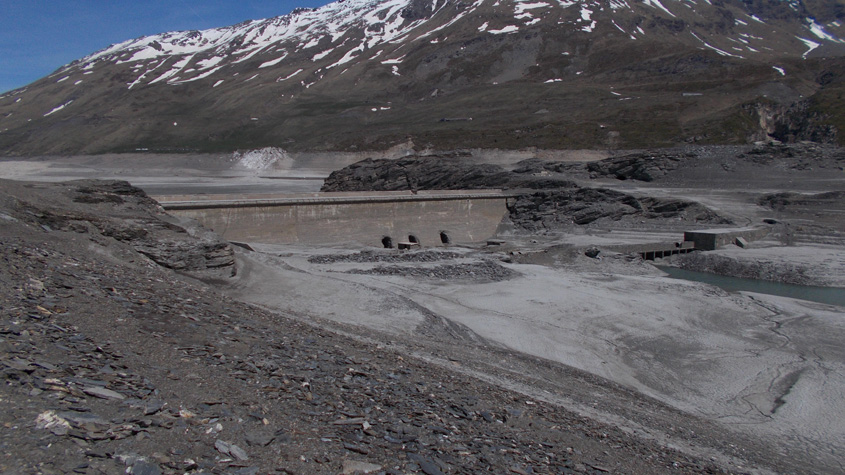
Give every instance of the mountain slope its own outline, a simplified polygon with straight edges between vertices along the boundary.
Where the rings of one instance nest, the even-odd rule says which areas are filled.
[[[230,150],[274,145],[294,149],[350,149],[383,148],[411,139],[417,147],[625,147],[669,145],[683,141],[742,142],[784,132],[782,138],[834,140],[840,113],[835,100],[812,101],[812,95],[826,93],[838,101],[845,48],[845,8],[834,0],[661,0],[561,0],[557,1],[477,0],[473,3],[451,0],[343,0],[315,10],[299,10],[285,16],[204,31],[172,32],[126,41],[85,57],[30,85],[0,97],[0,152],[5,154],[88,153],[137,150]]]

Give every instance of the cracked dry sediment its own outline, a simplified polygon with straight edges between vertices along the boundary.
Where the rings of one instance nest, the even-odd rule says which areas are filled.
[[[772,312],[766,319],[771,322],[769,330],[783,341],[779,348],[789,348],[794,353],[794,361],[773,368],[774,373],[771,378],[766,392],[771,395],[766,399],[770,409],[756,405],[749,399],[744,400],[763,416],[770,417],[775,415],[779,409],[787,403],[789,395],[799,382],[803,373],[813,369],[817,369],[826,372],[836,372],[835,368],[826,366],[826,356],[820,355],[818,347],[805,347],[799,342],[793,341],[789,326],[797,321],[813,318],[809,315],[798,315],[780,310],[777,306],[758,301],[758,305]]]

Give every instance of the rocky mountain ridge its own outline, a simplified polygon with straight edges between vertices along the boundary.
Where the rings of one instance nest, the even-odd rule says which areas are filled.
[[[579,0],[569,1],[478,0],[472,3],[448,0],[346,0],[313,10],[303,9],[284,16],[204,31],[172,32],[126,41],[85,57],[26,87],[0,96],[0,153],[7,155],[98,153],[112,151],[207,151],[280,146],[292,149],[381,149],[410,140],[418,147],[442,149],[476,145],[487,148],[602,146],[614,148],[696,141],[708,143],[741,142],[769,135],[837,141],[842,60],[845,49],[845,12],[834,0],[740,1]]]

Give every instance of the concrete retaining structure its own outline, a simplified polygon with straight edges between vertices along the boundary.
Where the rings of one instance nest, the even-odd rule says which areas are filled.
[[[684,241],[692,241],[696,250],[714,250],[721,246],[734,243],[739,237],[746,241],[752,241],[760,239],[768,235],[770,229],[767,227],[748,227],[746,228],[712,229],[706,230],[688,231],[684,233]]]
[[[638,254],[642,259],[651,261],[679,254],[684,254],[697,251],[694,246],[694,243],[689,241],[676,241],[672,242],[661,242],[638,244],[604,245],[600,247],[606,250],[626,254]]]
[[[386,237],[394,248],[401,242],[418,242],[422,247],[442,246],[448,243],[467,243],[482,242],[493,235],[507,213],[507,195],[497,190],[467,191],[385,192],[292,194],[288,195],[252,195],[152,196],[171,214],[194,219],[231,241],[283,244],[287,243],[338,244],[354,242],[367,245],[383,246]]]
[[[690,253],[697,250],[695,247],[693,242],[687,241],[683,241],[675,244],[669,247],[665,246],[646,246],[638,252],[643,260],[648,260],[652,261],[674,255]]]

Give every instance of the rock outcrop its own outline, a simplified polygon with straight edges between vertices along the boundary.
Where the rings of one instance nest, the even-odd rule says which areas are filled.
[[[366,159],[331,173],[324,183],[321,191],[372,191],[478,189],[527,187],[532,182],[537,182],[533,177],[509,172],[497,165],[475,163],[468,153],[455,152],[437,155],[415,156],[393,160],[387,159]]]
[[[686,224],[732,224],[731,220],[721,216],[701,204],[682,200],[650,197],[639,197],[613,190],[580,186],[570,179],[573,175],[649,181],[664,175],[678,166],[684,158],[668,153],[639,153],[586,164],[546,161],[531,159],[520,162],[511,172],[497,165],[474,163],[468,154],[432,155],[398,159],[364,160],[332,173],[325,181],[322,191],[378,191],[493,188],[510,190],[517,196],[509,205],[510,218],[517,229],[531,232],[558,231],[574,225],[578,226],[627,219],[649,220],[670,219],[680,220]]]
[[[602,176],[611,176],[621,180],[634,180],[650,182],[665,175],[669,172],[678,168],[686,158],[693,154],[654,153],[642,152],[589,163],[586,167],[591,174]]]
[[[791,192],[785,192],[768,194],[763,196],[758,199],[758,204],[776,210],[782,211],[789,208],[796,207],[819,206],[827,206],[829,207],[840,206],[845,196],[845,191],[833,191],[824,193],[812,194],[802,194]]]
[[[234,275],[236,271],[234,253],[229,243],[214,233],[193,222],[185,221],[166,214],[162,208],[142,190],[134,187],[124,181],[103,181],[84,180],[52,184],[41,183],[35,184],[4,181],[0,199],[14,210],[8,218],[37,227],[44,232],[66,232],[91,234],[93,240],[113,239],[161,266],[202,278],[218,278]]]
[[[626,218],[644,220],[670,219],[679,220],[688,224],[732,224],[731,220],[721,216],[701,204],[683,200],[648,197],[638,197],[612,190],[597,188],[575,188],[567,189],[545,190],[519,195],[509,207],[511,220],[519,228],[530,232],[563,230],[574,225],[586,225],[611,221],[619,221]]]
[[[215,287],[171,270],[231,272],[226,244],[198,228],[174,221],[141,191],[124,182],[25,183],[0,180],[0,401],[0,446],[8,456],[0,458],[0,473],[121,473],[144,474],[209,473],[252,474],[263,473],[577,473],[624,472],[638,475],[660,473],[733,473],[734,459],[749,467],[773,465],[795,472],[799,464],[747,437],[725,433],[721,427],[666,406],[622,386],[560,364],[524,355],[505,347],[470,344],[471,331],[430,311],[417,333],[383,339],[384,333],[328,324],[320,315],[273,312],[224,296]],[[507,279],[515,272],[493,261],[453,262],[457,253],[424,251],[407,253],[359,253],[320,262],[379,263],[371,273],[445,279]],[[668,442],[633,435],[633,430],[583,415],[571,409],[598,404],[617,420],[629,420],[653,433],[667,434]],[[552,398],[545,380],[565,387],[565,398]],[[690,444],[708,458],[671,448]]]

